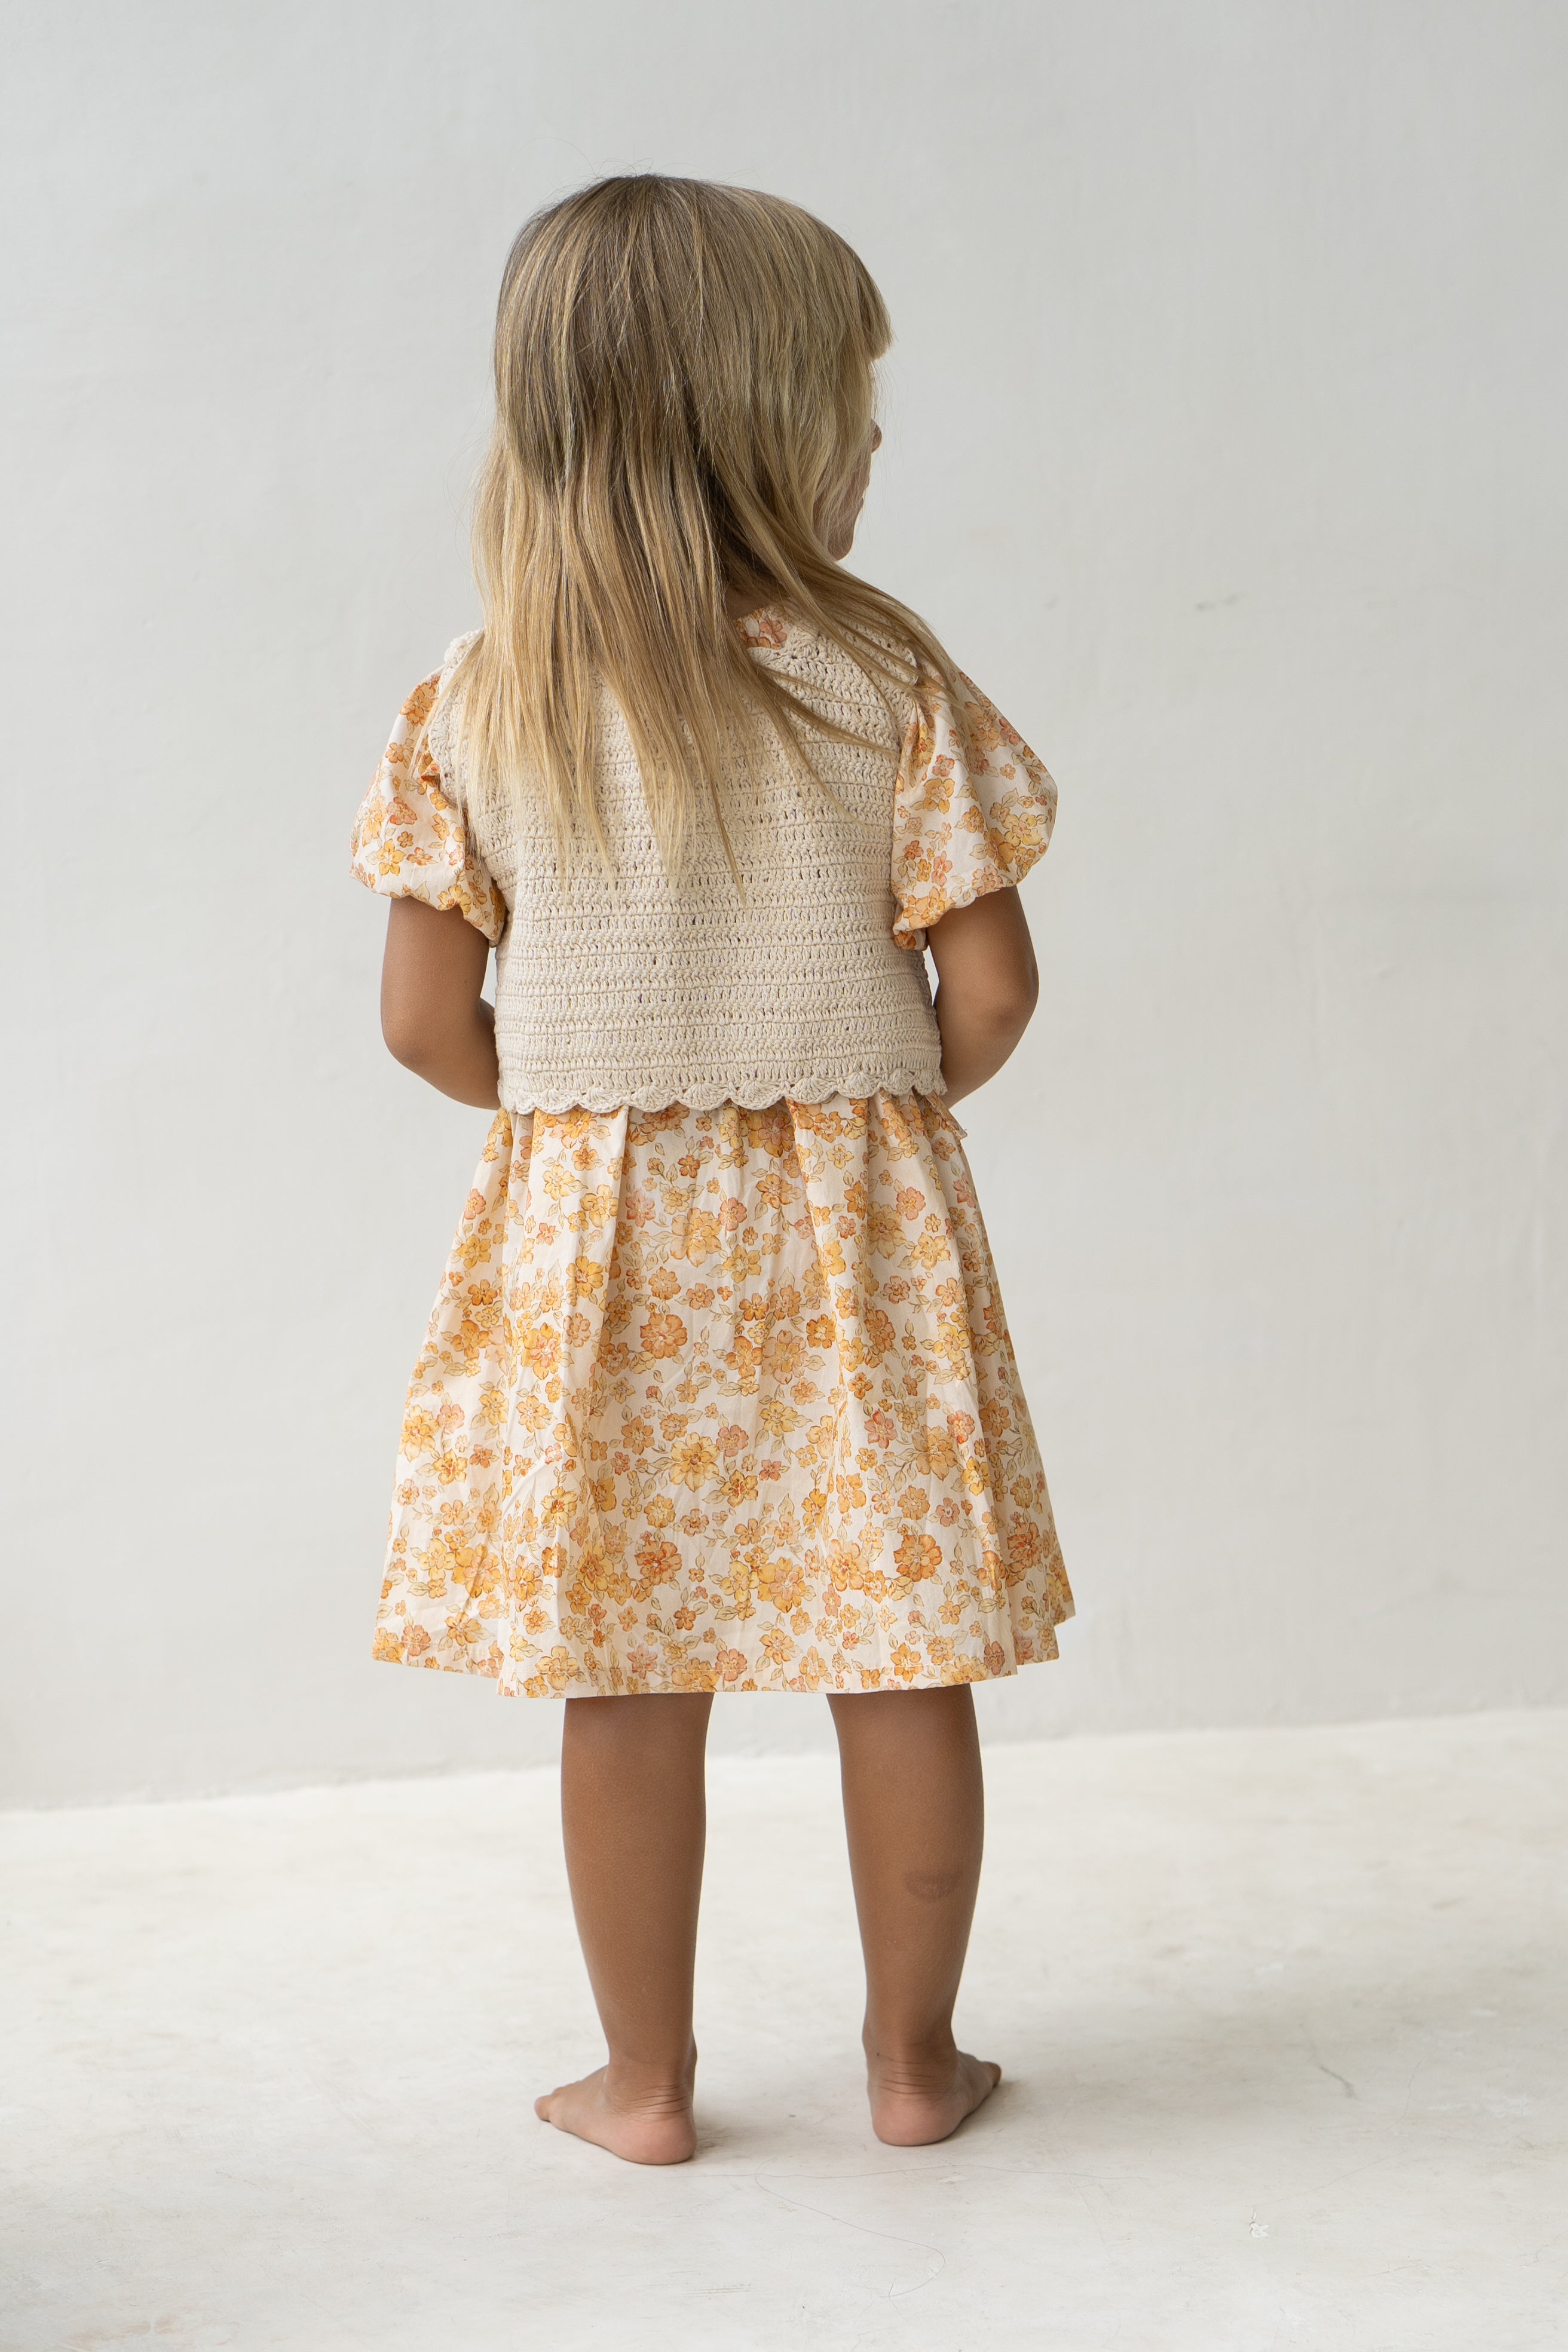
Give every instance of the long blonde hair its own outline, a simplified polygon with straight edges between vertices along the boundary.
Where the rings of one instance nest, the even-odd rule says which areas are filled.
[[[599,680],[621,707],[638,763],[651,826],[669,870],[678,869],[697,808],[708,798],[724,829],[718,782],[734,759],[770,731],[798,767],[809,769],[809,730],[842,731],[807,710],[778,676],[752,658],[725,606],[725,583],[752,584],[843,647],[881,688],[912,683],[921,664],[950,677],[947,657],[921,622],[892,598],[841,570],[824,544],[825,520],[841,506],[871,443],[877,362],[891,341],[885,303],[863,263],[838,235],[796,205],[756,191],[650,174],[603,179],[534,215],[516,238],[502,279],[495,336],[496,425],[479,487],[473,537],[485,625],[453,681],[463,739],[480,789],[543,796],[564,854],[585,833],[608,856],[594,793]]]

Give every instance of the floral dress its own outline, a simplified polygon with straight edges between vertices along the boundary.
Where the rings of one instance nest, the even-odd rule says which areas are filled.
[[[1056,1627],[1074,1607],[959,1126],[938,1097],[879,1095],[741,1108],[496,1113],[458,1226],[405,1409],[374,1654],[386,1661],[490,1675],[503,1693],[543,1696],[731,1690],[849,1692],[982,1681],[1057,1655]],[[1047,772],[990,703],[964,679],[961,712],[928,690],[907,734],[895,788],[894,935],[914,954],[942,914],[1021,879],[1048,841],[1056,796]],[[457,909],[495,943],[508,910],[423,743],[437,677],[410,696],[356,823],[353,869],[374,890]],[[755,644],[770,643],[766,614],[743,624]]]

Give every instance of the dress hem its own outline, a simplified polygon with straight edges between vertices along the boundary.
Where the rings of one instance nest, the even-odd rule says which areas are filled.
[[[678,1695],[754,1695],[803,1696],[855,1696],[879,1691],[915,1691],[968,1685],[1013,1679],[1030,1666],[1059,1663],[1059,1652],[1054,1640],[1037,1656],[1016,1660],[1000,1669],[942,1675],[919,1675],[908,1680],[870,1670],[858,1682],[831,1675],[810,1685],[798,1681],[759,1682],[752,1678],[721,1681],[624,1683],[618,1689],[602,1688],[587,1681],[534,1691],[518,1684],[504,1684],[497,1673],[434,1658],[396,1658],[374,1652],[375,1662],[493,1682],[498,1697],[525,1700],[563,1701],[569,1698]]]

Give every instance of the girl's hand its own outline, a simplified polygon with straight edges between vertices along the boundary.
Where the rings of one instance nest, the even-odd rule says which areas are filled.
[[[499,1077],[492,1007],[480,996],[490,950],[485,937],[457,910],[438,910],[412,897],[391,899],[381,990],[383,1038],[395,1057],[443,1093],[463,1103],[491,1109],[497,1108]]]
[[[1038,995],[1038,977],[1028,929],[1017,889],[1005,887],[947,913],[930,929],[928,944],[939,978],[934,1007],[942,1041],[942,1066],[950,1105],[975,1090],[996,1073],[1013,1052],[1032,1015]]]

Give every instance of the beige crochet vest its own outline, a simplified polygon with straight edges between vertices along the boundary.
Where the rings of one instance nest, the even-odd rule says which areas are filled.
[[[737,890],[711,812],[704,810],[686,866],[674,884],[666,877],[645,811],[637,768],[621,712],[605,694],[596,791],[618,886],[612,891],[595,849],[584,842],[564,873],[545,810],[521,817],[468,792],[445,686],[469,637],[449,647],[429,731],[430,751],[509,910],[497,954],[496,1027],[502,1104],[511,1111],[741,1106],[914,1090],[941,1095],[940,1045],[923,956],[894,943],[891,879],[895,780],[913,695],[893,719],[862,671],[816,633],[793,624],[752,656],[773,666],[814,709],[868,740],[858,745],[814,737],[811,754],[826,791],[794,777],[782,755],[727,781],[724,815],[742,887]]]

